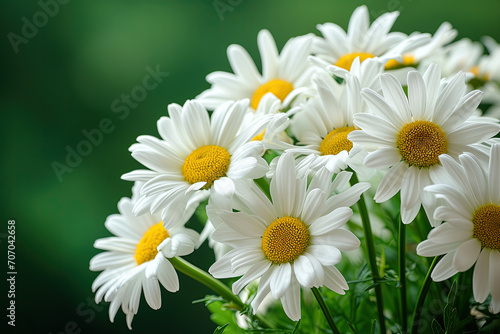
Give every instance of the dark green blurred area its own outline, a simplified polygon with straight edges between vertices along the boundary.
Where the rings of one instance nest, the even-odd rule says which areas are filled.
[[[182,103],[208,87],[204,77],[214,70],[230,70],[225,48],[232,43],[242,44],[259,64],[256,37],[259,29],[268,28],[274,36],[280,49],[290,37],[316,31],[317,23],[334,22],[346,28],[351,13],[362,1],[284,1],[219,0],[228,6],[225,12],[217,11],[213,1],[69,1],[59,6],[33,36],[17,46],[17,54],[8,37],[9,32],[21,36],[26,21],[43,23],[41,3],[55,3],[51,0],[25,2],[9,0],[1,2],[0,18],[2,68],[0,94],[1,114],[0,131],[6,142],[2,145],[1,176],[2,229],[0,233],[2,254],[7,254],[7,219],[16,219],[16,326],[13,332],[38,333],[128,333],[123,315],[120,310],[114,324],[108,320],[108,304],[85,304],[94,298],[90,286],[97,274],[88,270],[89,259],[99,252],[91,246],[96,238],[110,236],[103,224],[107,216],[117,212],[116,204],[121,197],[130,196],[131,183],[119,179],[122,174],[141,167],[128,153],[128,147],[142,134],[157,135],[156,122],[166,111],[168,103]],[[368,2],[373,19],[386,11],[400,10],[401,14],[393,29],[407,33],[418,31],[433,33],[443,21],[449,21],[459,32],[459,38],[466,37],[476,40],[487,34],[500,41],[499,0],[473,1],[388,0]],[[143,302],[133,323],[134,332],[183,333],[212,333],[216,326],[202,304],[191,305],[192,300],[201,298],[210,291],[187,277],[180,275],[181,290],[177,294],[163,293],[161,310],[153,311]],[[96,145],[82,149],[89,152],[67,172],[56,176],[54,162],[64,164],[69,149],[76,150],[86,138],[84,132],[99,128],[103,119],[109,119],[109,130]],[[115,113],[112,104],[124,94],[137,93],[149,69],[157,68],[169,74],[140,101],[128,108],[124,102],[115,105],[129,110]],[[201,251],[188,258],[206,270],[212,262],[211,253]],[[2,255],[2,269],[6,274],[6,256]],[[6,310],[8,299],[2,296],[2,309]],[[6,324],[6,316],[2,313],[2,326]],[[0,293],[5,297],[7,286]]]

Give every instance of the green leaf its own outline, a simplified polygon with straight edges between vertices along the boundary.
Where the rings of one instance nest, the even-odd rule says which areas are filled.
[[[219,334],[223,333],[225,329],[229,324],[230,323],[227,323],[221,326],[218,326],[213,333],[214,334]]]
[[[444,324],[446,333],[450,334],[454,332],[455,322],[456,320],[457,310],[454,306],[457,290],[457,284],[455,279],[452,284],[447,299],[447,303],[444,309]]]
[[[347,323],[349,327],[353,333],[354,334],[358,334],[358,332],[353,325],[349,322],[347,322]]]
[[[442,329],[440,325],[437,321],[436,319],[433,319],[431,326],[432,332],[434,334],[446,334],[444,330]]]
[[[223,330],[225,334],[241,334],[245,332],[238,326],[236,321],[235,312],[227,309],[227,304],[214,298],[209,298],[215,296],[207,296],[205,301],[207,309],[212,313],[210,317],[213,322],[218,325],[223,326]]]
[[[292,334],[296,334],[298,330],[300,323],[301,322],[299,318],[299,322],[298,320],[293,330]]]

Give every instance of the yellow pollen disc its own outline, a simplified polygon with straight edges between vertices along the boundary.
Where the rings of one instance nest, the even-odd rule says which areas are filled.
[[[192,184],[203,181],[208,183],[202,189],[208,189],[213,185],[214,181],[224,176],[229,168],[230,160],[230,155],[227,150],[219,146],[211,145],[203,146],[193,151],[185,160],[182,167],[182,173],[186,181]]]
[[[339,153],[344,150],[348,151],[348,152],[352,149],[353,145],[351,141],[347,139],[347,135],[355,129],[354,127],[344,127],[335,129],[328,134],[323,140],[320,145],[319,151],[324,155],[335,155]]]
[[[337,66],[347,70],[348,71],[350,71],[351,66],[354,60],[358,57],[360,58],[360,62],[362,62],[367,59],[376,57],[375,56],[375,55],[368,53],[362,53],[354,52],[356,53],[351,53],[343,55],[341,58],[339,58],[335,64],[335,66]]]
[[[265,130],[264,130],[261,132],[252,139],[251,141],[262,141],[265,134]]]
[[[489,248],[493,249],[500,250],[500,205],[493,204],[489,204],[481,207],[474,213],[473,220],[474,227],[473,230],[473,236],[479,240],[483,248]]]
[[[137,245],[134,257],[138,265],[153,260],[158,253],[157,248],[169,235],[167,231],[164,227],[162,222],[161,222],[152,226],[146,231],[141,239]]]
[[[487,81],[489,81],[490,77],[490,75],[486,73],[485,73],[481,75],[479,66],[472,66],[469,71],[470,72],[477,78]]]
[[[286,217],[279,218],[270,224],[263,234],[261,245],[265,255],[273,263],[278,264],[291,262],[298,258],[306,249],[309,244],[310,236],[307,226],[300,220],[296,218],[285,216]]]
[[[439,154],[447,153],[448,147],[447,138],[445,132],[437,125],[428,121],[416,121],[405,124],[399,132],[396,145],[400,152],[404,161],[406,161],[410,166],[423,167],[429,167],[439,163]]]
[[[388,70],[406,66],[413,65],[415,64],[415,60],[414,56],[408,54],[404,54],[403,57],[403,62],[401,63],[393,59],[389,60],[385,65],[385,69]]]
[[[256,110],[260,101],[263,96],[269,92],[273,94],[283,102],[283,101],[294,88],[292,83],[281,79],[273,79],[257,88],[253,94],[251,101],[251,107]]]

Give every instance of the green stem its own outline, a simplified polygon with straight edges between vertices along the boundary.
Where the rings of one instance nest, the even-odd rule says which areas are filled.
[[[318,288],[314,287],[312,288],[311,288],[314,295],[328,323],[334,334],[340,334],[340,332],[335,324],[333,317],[324,300]]]
[[[265,177],[263,177],[259,179],[254,179],[254,181],[258,186],[264,193],[269,199],[271,199],[270,190],[270,185],[268,181],[267,181]]]
[[[167,259],[171,262],[175,269],[190,277],[209,288],[226,300],[231,303],[234,308],[241,311],[245,308],[245,305],[238,296],[232,293],[229,287],[213,277],[208,273],[185,260],[179,257],[175,257]],[[273,328],[272,325],[258,315],[254,317],[259,320],[263,327],[269,328]]]
[[[364,233],[368,256],[370,268],[375,286],[375,292],[377,303],[378,318],[380,325],[380,333],[386,333],[385,318],[383,312],[384,309],[382,293],[382,287],[378,283],[380,279],[379,272],[377,267],[376,258],[376,254],[373,235],[371,228],[371,225],[367,208],[364,198],[364,195],[360,195],[360,199],[357,203],[362,222]],[[352,186],[353,185],[359,182],[357,176],[355,172],[353,172],[350,182]]]
[[[407,317],[408,312],[407,303],[406,278],[406,225],[402,223],[400,216],[399,223],[399,245],[398,258],[399,270],[400,288],[401,310],[401,316],[402,332],[407,333],[408,328]]]
[[[441,257],[442,256],[436,256],[433,260],[429,268],[423,283],[419,292],[416,305],[413,314],[412,327],[410,333],[412,334],[417,332],[421,313],[425,299],[430,287],[432,281],[431,274],[436,265]]]

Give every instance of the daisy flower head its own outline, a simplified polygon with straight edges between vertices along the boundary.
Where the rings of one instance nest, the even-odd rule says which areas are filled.
[[[96,293],[95,298],[96,304],[103,300],[110,302],[109,316],[112,323],[120,306],[126,315],[127,324],[130,329],[134,315],[137,314],[142,290],[149,306],[155,310],[161,307],[161,298],[160,285],[171,292],[176,292],[179,288],[178,276],[174,268],[167,258],[189,255],[193,251],[199,237],[196,231],[185,228],[184,225],[193,213],[198,203],[194,198],[189,204],[180,224],[168,230],[164,228],[159,215],[152,215],[148,213],[138,217],[133,214],[133,208],[139,197],[139,182],[133,186],[133,198],[122,198],[118,204],[119,214],[110,215],[105,222],[105,226],[114,236],[96,240],[94,247],[105,251],[91,258],[90,265],[90,271],[102,271],[92,284],[92,290]]]
[[[362,63],[357,57],[353,63],[350,72],[334,66],[328,68],[335,74],[344,79],[340,85],[330,73],[324,72],[318,73],[313,80],[318,96],[310,99],[299,107],[299,111],[295,114],[291,122],[290,132],[298,139],[298,146],[286,151],[302,155],[314,155],[316,159],[316,168],[326,167],[331,171],[338,169],[344,169],[348,166],[352,167],[356,172],[364,174],[363,161],[362,147],[348,140],[347,135],[356,129],[353,120],[354,114],[366,112],[367,107],[360,94],[362,88],[370,88],[380,91],[379,77],[384,71],[384,64],[376,59],[368,59]]]
[[[364,162],[367,167],[379,169],[389,169],[380,182],[375,195],[376,203],[384,202],[400,191],[402,220],[406,225],[415,218],[422,203],[429,216],[435,202],[423,193],[423,187],[439,182],[440,154],[448,154],[456,159],[464,152],[481,153],[473,145],[487,140],[499,132],[499,126],[495,123],[467,121],[481,101],[482,92],[476,90],[466,94],[465,74],[461,73],[446,81],[440,81],[440,67],[432,63],[423,76],[417,71],[408,72],[408,97],[406,96],[400,83],[393,75],[385,73],[381,77],[383,97],[370,89],[363,89],[362,95],[370,109],[370,113],[359,113],[354,116],[354,124],[362,130],[355,130],[348,135],[348,139],[365,147],[369,152]]]
[[[433,56],[422,63],[424,69],[432,63],[435,63],[440,65],[442,69],[442,73],[443,77],[452,76],[461,71],[463,72],[470,73],[469,77],[472,78],[477,74],[479,69],[478,67],[479,61],[483,53],[484,47],[478,42],[474,42],[466,38],[464,38],[445,47],[445,52]]]
[[[169,116],[160,118],[158,122],[158,130],[162,140],[151,136],[141,136],[137,139],[139,143],[133,144],[130,148],[133,157],[149,169],[133,171],[122,176],[125,180],[146,182],[141,189],[140,196],[134,207],[134,214],[139,215],[149,211],[153,214],[161,212],[162,221],[167,229],[178,223],[185,210],[186,204],[197,193],[202,192],[209,196],[212,191],[221,192],[229,196],[234,189],[233,180],[244,178],[260,178],[267,172],[268,166],[265,160],[260,156],[265,152],[261,141],[250,141],[264,129],[274,116],[266,115],[247,124],[243,122],[249,100],[242,100],[235,102],[229,101],[216,108],[210,118],[206,109],[198,101],[186,101],[183,106],[172,104],[168,105]]]
[[[348,287],[345,279],[335,266],[341,259],[341,252],[357,249],[360,243],[357,237],[351,232],[342,228],[352,215],[351,206],[359,200],[361,194],[370,187],[367,183],[359,183],[341,193],[335,193],[336,188],[345,188],[352,173],[340,172],[332,183],[333,173],[324,168],[318,171],[307,186],[307,176],[298,177],[292,153],[284,153],[279,159],[276,172],[270,183],[270,199],[253,183],[238,183],[233,201],[233,207],[237,212],[224,210],[213,212],[214,220],[221,220],[212,236],[215,240],[229,245],[234,248],[223,256],[210,267],[209,272],[216,277],[223,278],[243,276],[231,286],[235,294],[251,282],[260,278],[258,291],[251,305],[255,313],[263,299],[270,293],[276,299],[280,299],[285,312],[291,320],[297,320],[301,318],[300,303],[300,287],[308,288],[324,286],[340,294],[344,294]]]
[[[196,97],[200,102],[209,109],[213,109],[225,101],[243,99],[247,98],[251,100],[249,110],[254,111],[256,110],[262,97],[267,93],[272,93],[281,100],[280,110],[298,102],[300,94],[309,91],[310,75],[316,70],[307,59],[311,52],[312,34],[297,37],[290,39],[279,54],[275,42],[269,31],[261,30],[258,35],[258,46],[262,62],[262,75],[258,70],[248,52],[241,45],[229,45],[227,52],[229,61],[234,74],[220,71],[209,74],[206,80],[213,86]]]
[[[378,57],[384,64],[392,59],[401,62],[403,54],[427,43],[430,38],[428,34],[416,34],[411,36],[398,32],[389,32],[400,12],[385,13],[379,17],[370,25],[369,13],[366,6],[359,6],[353,13],[350,19],[347,32],[345,32],[339,25],[332,23],[319,24],[317,28],[322,34],[324,38],[316,38],[313,48],[316,55],[337,66],[345,69],[350,70],[353,60],[359,57],[361,61],[369,58]]]
[[[484,168],[475,156],[467,153],[460,156],[460,164],[447,155],[440,157],[444,169],[449,176],[442,184],[437,184],[426,187],[426,191],[430,192],[434,197],[441,200],[441,204],[435,212],[435,219],[444,222],[429,233],[428,238],[417,246],[417,254],[424,256],[436,256],[445,254],[434,269],[431,275],[434,281],[442,281],[460,272],[468,271],[474,264],[473,281],[473,290],[474,300],[483,304],[491,292],[490,312],[495,313],[500,313],[500,287],[498,280],[500,273],[500,142],[491,146],[491,153],[488,169]]]
[[[445,53],[445,45],[453,41],[457,34],[457,30],[453,29],[451,24],[447,22],[443,22],[436,31],[429,42],[408,52],[403,53],[402,61],[400,62],[393,59],[388,61],[385,66],[385,69],[402,81],[406,84],[405,80],[408,72],[413,69],[418,68],[421,63],[429,65],[429,59],[441,56]]]
[[[297,111],[297,107],[292,108],[283,113],[280,109],[281,107],[281,100],[271,93],[266,93],[261,99],[255,112],[246,112],[244,123],[246,124],[250,123],[256,119],[261,118],[267,115],[275,115],[265,130],[264,130],[252,139],[253,141],[257,140],[261,141],[266,149],[280,150],[284,150],[287,148],[293,147],[293,139],[289,137],[285,131],[289,124],[289,117]]]
[[[500,118],[500,45],[492,38],[487,36],[482,39],[484,44],[488,50],[489,54],[482,56],[477,67],[473,68],[474,79],[469,82],[478,87],[485,93],[484,96],[483,101],[492,105],[486,110],[486,115],[491,117]]]

